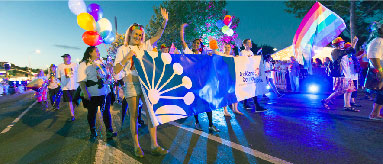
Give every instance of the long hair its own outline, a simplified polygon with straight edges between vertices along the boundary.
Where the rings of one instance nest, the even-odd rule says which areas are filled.
[[[86,52],[85,50],[83,58],[80,62],[80,63],[83,62],[87,63],[85,64],[89,63],[90,57],[91,57],[90,53],[97,47],[94,46],[89,46],[88,48],[87,46]]]
[[[142,45],[144,43],[145,39],[145,32],[143,26],[136,23],[133,24],[126,30],[124,44],[126,46],[128,45],[130,40],[130,36],[129,36],[136,28],[134,27],[139,27],[140,31],[141,29],[143,33],[142,32],[142,37],[140,45]]]

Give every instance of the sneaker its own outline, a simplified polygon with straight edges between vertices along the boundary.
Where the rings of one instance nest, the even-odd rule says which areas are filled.
[[[75,117],[73,115],[71,118],[71,121],[75,121]]]
[[[142,120],[138,120],[138,123],[142,125],[145,125],[145,122]]]
[[[285,95],[283,94],[279,94],[278,97],[279,98],[283,97]]]
[[[92,131],[90,135],[90,140],[96,140],[97,138],[97,132],[96,131]]]
[[[168,152],[169,151],[159,146],[158,147],[152,148],[151,153],[153,154],[151,155],[158,156],[166,155]]]
[[[253,109],[249,106],[247,105],[244,105],[243,108],[246,109]]]
[[[269,109],[267,109],[263,107],[260,106],[256,108],[255,112],[264,112],[268,110]]]
[[[220,130],[213,125],[209,127],[209,131],[216,132],[220,132]]]
[[[136,157],[143,158],[144,157],[144,153],[140,147],[138,147],[136,148],[135,146],[134,150],[134,154]]]
[[[328,110],[331,108],[328,106],[328,101],[327,103],[325,99],[322,99],[321,102],[324,108]]]
[[[352,105],[350,106],[358,107],[362,107],[362,105],[354,103],[349,103]]]
[[[112,138],[117,136],[117,133],[112,131],[107,131],[106,135],[107,139],[112,139]]]
[[[202,129],[199,123],[195,123],[195,129],[202,131]]]

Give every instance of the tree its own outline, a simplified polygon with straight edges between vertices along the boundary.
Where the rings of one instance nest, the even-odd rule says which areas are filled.
[[[355,0],[349,1],[337,1],[335,0],[331,1],[319,1],[326,7],[339,15],[345,22],[347,26],[346,30],[340,35],[349,38],[353,38],[354,36],[358,36],[359,40],[358,44],[360,45],[367,40],[369,33],[368,28],[370,23],[376,19],[382,19],[383,13],[382,8],[383,10],[383,2],[379,1],[353,1]],[[294,14],[298,18],[303,18],[313,5],[317,1],[286,1],[285,4],[287,8],[285,11],[289,13]]]
[[[225,1],[179,1],[172,0],[168,1],[164,1],[160,6],[154,7],[155,15],[153,15],[149,23],[146,27],[146,34],[148,38],[154,35],[160,27],[162,20],[160,12],[160,8],[166,8],[169,13],[169,19],[165,30],[161,38],[156,45],[160,45],[164,43],[169,46],[173,43],[175,44],[177,48],[181,49],[180,34],[180,26],[184,23],[188,23],[189,25],[185,30],[185,41],[189,43],[196,38],[202,38],[204,45],[208,45],[210,37],[211,38],[217,39],[219,46],[224,42],[232,42],[239,36],[235,32],[233,36],[228,36],[222,33],[220,28],[215,25],[218,20],[223,20],[228,11],[225,9],[226,3]],[[232,16],[232,25],[229,27],[235,31],[240,21],[238,17]]]

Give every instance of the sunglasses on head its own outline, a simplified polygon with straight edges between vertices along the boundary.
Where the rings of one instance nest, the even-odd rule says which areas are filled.
[[[137,29],[139,29],[143,31],[143,26],[136,23],[135,23],[131,26],[130,30],[133,31]]]

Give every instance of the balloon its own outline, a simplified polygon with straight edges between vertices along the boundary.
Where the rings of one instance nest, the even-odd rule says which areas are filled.
[[[115,39],[115,34],[112,32],[110,32],[108,36],[103,39],[104,44],[111,44]]]
[[[90,15],[92,15],[96,22],[97,21],[101,19],[103,15],[103,11],[101,7],[97,4],[93,3],[89,5],[88,4],[87,11]]]
[[[94,19],[90,14],[86,13],[82,13],[78,15],[77,16],[77,24],[82,28],[88,31],[95,31],[96,29],[96,23]]]
[[[209,47],[213,50],[218,49],[218,45],[216,40],[213,39],[209,41]]]
[[[235,32],[231,29],[229,29],[226,34],[229,36],[232,36],[234,33]]]
[[[68,2],[68,6],[72,13],[76,15],[79,15],[81,13],[86,13],[87,11],[87,9],[86,5],[83,0],[69,0]]]
[[[100,44],[104,43],[103,39],[99,34],[99,38],[98,38],[96,46]]]
[[[108,31],[112,31],[112,26],[111,22],[107,19],[105,18],[100,19],[98,22],[97,20],[97,24],[96,28],[97,26],[97,31],[99,32]]]
[[[228,18],[232,19],[232,16],[228,15],[225,15],[224,19]]]
[[[85,44],[89,45],[90,46],[95,46],[99,44],[101,43],[99,43],[100,41],[100,35],[96,32],[98,31],[86,31],[82,36],[82,38]]]
[[[227,26],[223,26],[221,30],[222,30],[222,32],[226,34],[229,29],[229,27]]]
[[[106,38],[111,32],[112,31],[105,30],[101,32],[99,32],[99,33],[102,38]]]
[[[225,25],[229,25],[231,23],[232,19],[228,17],[226,17],[223,22],[224,22]]]
[[[219,28],[221,28],[225,25],[223,21],[222,20],[218,20],[216,23],[216,26]]]

